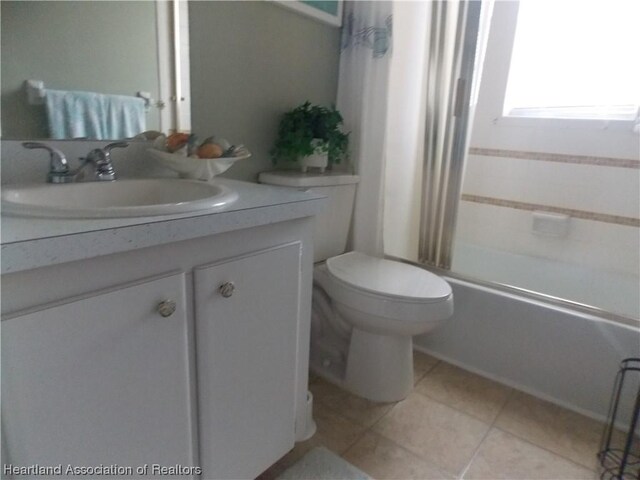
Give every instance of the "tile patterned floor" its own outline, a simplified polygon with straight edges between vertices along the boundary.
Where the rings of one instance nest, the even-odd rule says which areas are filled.
[[[395,404],[377,404],[357,397],[313,375],[310,379],[310,389],[314,395],[314,415],[318,428],[316,435],[306,442],[299,443],[276,464],[260,476],[259,480],[271,480],[313,447],[323,445],[376,479],[515,479],[598,479],[595,456],[602,428],[600,423],[420,353],[415,353],[415,390],[408,398]]]

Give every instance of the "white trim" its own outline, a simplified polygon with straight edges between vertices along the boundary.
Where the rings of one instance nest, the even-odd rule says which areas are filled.
[[[159,90],[158,106],[163,105],[159,110],[159,131],[166,133],[173,127],[174,109],[174,103],[170,101],[174,88],[174,84],[172,76],[172,53],[170,31],[170,14],[171,2],[166,0],[156,0],[156,26],[158,65],[158,84]]]
[[[552,118],[547,118],[527,116],[518,116],[502,115],[493,120],[494,125],[506,127],[516,127],[560,129],[610,130],[615,131],[633,131],[635,123],[634,120],[622,120],[618,119],[608,120],[602,119]]]
[[[190,78],[190,55],[189,28],[189,17],[188,2],[184,0],[175,0],[175,23],[174,27],[176,32],[176,50],[174,55],[176,67],[176,75],[179,79],[179,89],[176,93],[177,115],[177,130],[184,132],[191,132],[191,101]]]
[[[497,9],[499,13],[491,20],[491,29],[497,25],[501,28],[500,51],[492,51],[491,55],[498,57],[500,69],[491,71],[491,77],[482,81],[490,80],[501,85],[499,92],[492,101],[492,108],[500,112],[493,120],[494,125],[509,127],[520,127],[558,129],[571,129],[629,131],[633,131],[638,117],[638,107],[628,107],[628,109],[635,108],[635,114],[624,112],[631,118],[604,118],[588,117],[586,113],[583,118],[577,117],[570,118],[558,116],[553,116],[553,108],[546,110],[538,108],[513,108],[506,104],[506,97],[517,24],[519,1],[501,3]],[[516,109],[520,113],[515,113]]]
[[[565,119],[586,120],[592,119],[599,120],[621,120],[634,121],[638,115],[639,107],[636,105],[625,105],[623,106],[587,106],[565,107],[516,107],[505,113],[505,116],[535,118],[546,118]]]
[[[158,67],[159,103],[159,130],[164,133],[169,133],[173,130],[186,131],[191,131],[190,85],[189,78],[189,61],[188,4],[183,0],[155,0],[156,8]]]
[[[341,27],[342,23],[343,5],[343,0],[336,0],[338,4],[337,15],[333,15],[313,7],[307,4],[302,3],[296,0],[269,0],[275,3],[281,5],[287,8],[311,17],[336,27]]]
[[[181,117],[181,106],[180,99],[182,94],[181,83],[181,63],[180,26],[180,8],[179,1],[174,0],[170,2],[171,4],[171,30],[173,53],[173,76],[174,86],[173,98],[175,106],[175,123],[174,127],[177,131],[181,131],[180,119]]]

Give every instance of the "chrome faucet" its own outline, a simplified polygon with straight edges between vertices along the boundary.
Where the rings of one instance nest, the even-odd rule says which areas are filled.
[[[63,152],[55,148],[39,142],[23,142],[23,147],[30,149],[43,149],[48,151],[50,155],[50,168],[47,177],[47,181],[50,183],[69,183],[73,181],[75,174],[71,173],[67,160]]]
[[[80,158],[82,164],[78,172],[83,169],[86,165],[90,164],[95,167],[95,181],[112,181],[116,179],[116,174],[111,159],[111,150],[114,148],[126,148],[130,144],[127,142],[114,142],[116,143],[111,143],[102,148],[98,148],[91,150],[86,158]]]
[[[117,142],[109,144],[102,148],[93,149],[85,158],[80,158],[81,164],[77,170],[71,171],[65,156],[63,152],[55,148],[39,142],[25,142],[22,144],[25,148],[32,149],[43,149],[48,151],[50,155],[50,169],[47,176],[47,182],[57,184],[70,183],[76,181],[81,173],[87,165],[93,165],[95,169],[95,181],[112,181],[116,179],[116,174],[111,159],[110,153],[113,148],[124,148],[128,146],[129,142]]]

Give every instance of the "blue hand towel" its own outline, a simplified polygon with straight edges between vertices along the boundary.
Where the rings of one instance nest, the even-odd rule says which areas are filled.
[[[45,90],[45,100],[51,138],[58,139],[83,138],[105,140],[128,138],[132,137],[146,130],[145,103],[143,99],[134,97],[117,95],[108,95],[90,92],[49,90]]]

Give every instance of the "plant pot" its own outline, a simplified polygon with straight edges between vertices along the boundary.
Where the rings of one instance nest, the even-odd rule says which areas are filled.
[[[307,172],[309,167],[319,168],[320,173],[324,173],[326,168],[328,165],[328,152],[323,152],[321,148],[323,141],[315,138],[312,142],[312,146],[314,146],[315,150],[313,154],[306,156],[300,158],[300,163],[302,172],[305,173]]]
[[[301,158],[300,163],[302,172],[306,173],[309,167],[319,168],[320,172],[324,173],[326,168],[328,164],[328,153],[323,153],[321,154],[315,154],[307,156]]]

